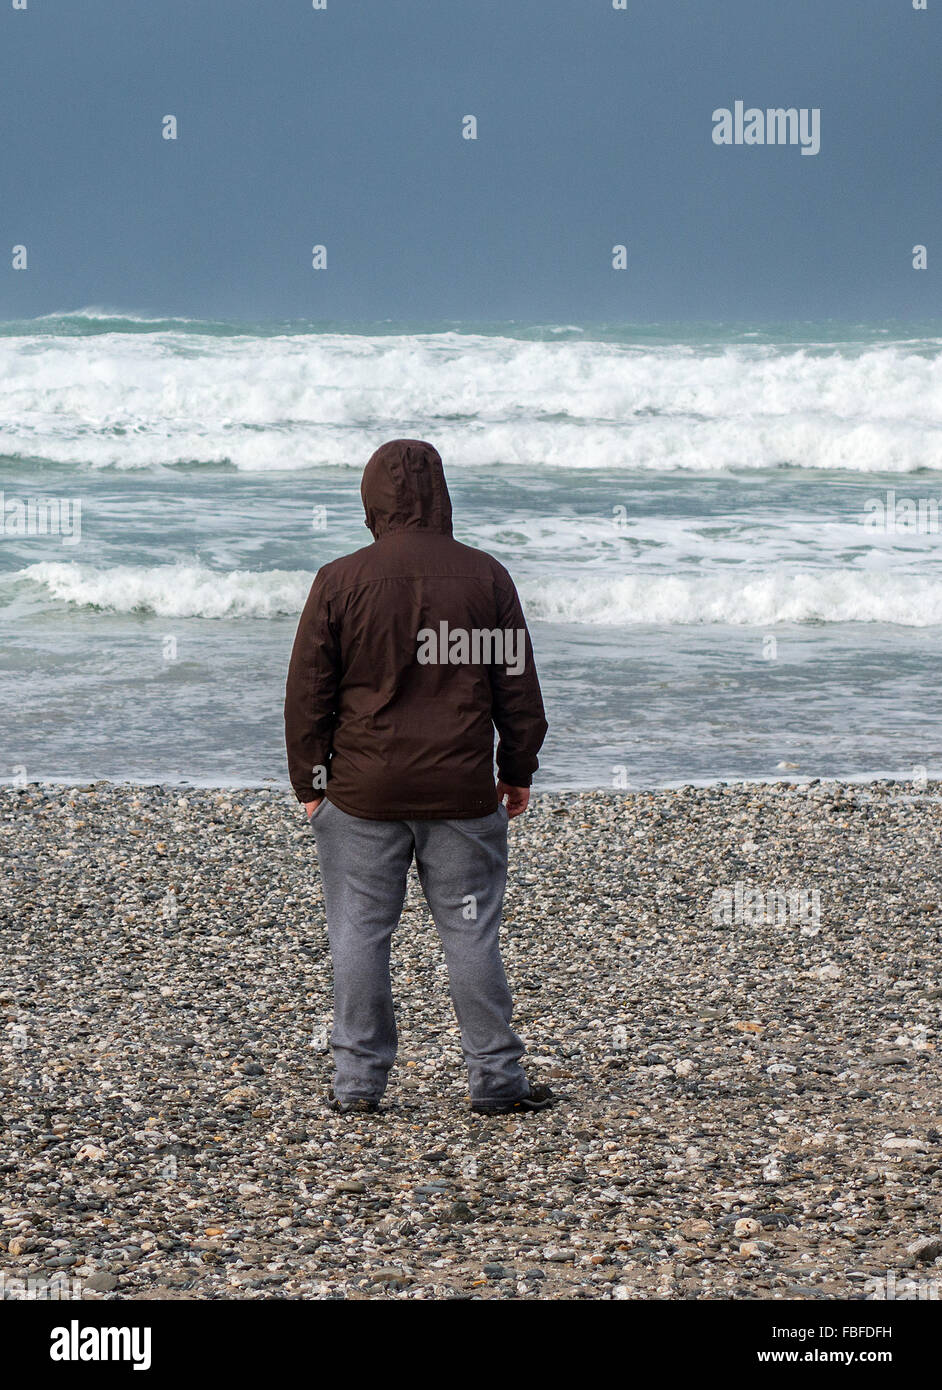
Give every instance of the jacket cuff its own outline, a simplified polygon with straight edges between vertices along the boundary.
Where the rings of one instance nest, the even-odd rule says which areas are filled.
[[[318,795],[312,786],[308,788],[294,788],[295,794],[299,803],[305,804],[318,799]],[[319,796],[324,796],[322,791]]]
[[[498,765],[498,778],[509,786],[529,787],[532,785],[532,771],[506,764]]]

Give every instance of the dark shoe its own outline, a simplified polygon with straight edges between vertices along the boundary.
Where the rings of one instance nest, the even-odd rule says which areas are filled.
[[[494,1115],[529,1112],[545,1110],[556,1104],[559,1098],[546,1085],[530,1083],[528,1092],[522,1096],[512,1100],[472,1101],[471,1109],[474,1114]]]
[[[332,1088],[328,1092],[328,1103],[330,1108],[341,1113],[374,1113],[379,1110],[379,1102],[365,1097],[355,1097],[348,1101],[342,1101],[337,1099]]]

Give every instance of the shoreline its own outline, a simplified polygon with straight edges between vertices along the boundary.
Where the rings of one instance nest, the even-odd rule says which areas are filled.
[[[786,786],[833,785],[859,787],[880,787],[936,785],[942,790],[942,772],[937,776],[927,775],[923,783],[908,775],[882,771],[857,774],[846,773],[824,776],[800,772],[795,776],[749,778],[739,775],[646,783],[631,783],[625,788],[599,785],[549,785],[539,782],[532,787],[532,796],[593,795],[616,797],[685,790],[740,789]],[[29,779],[26,783],[17,778],[0,777],[0,789],[45,788],[64,788],[84,791],[100,788],[209,792],[277,793],[284,790],[293,795],[288,778],[246,782],[237,779],[172,781],[165,778],[125,779],[97,778],[80,779],[62,778]]]
[[[330,968],[314,845],[290,789],[240,791],[93,784],[64,798],[35,785],[0,788],[0,939],[5,1027],[0,1036],[9,1136],[0,1230],[0,1270],[7,1279],[77,1279],[84,1299],[757,1299],[879,1298],[879,1280],[942,1282],[938,1036],[942,1020],[942,877],[937,869],[940,786],[820,783],[535,794],[531,810],[511,824],[503,950],[530,1072],[565,1098],[542,1116],[472,1119],[441,952],[413,874],[392,955],[401,1049],[380,1117],[339,1117],[322,1104],[329,1078]]]

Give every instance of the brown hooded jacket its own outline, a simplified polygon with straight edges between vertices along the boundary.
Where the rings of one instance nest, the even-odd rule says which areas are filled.
[[[344,812],[367,819],[443,819],[481,817],[495,811],[494,725],[498,731],[497,775],[509,785],[530,786],[547,726],[529,636],[513,581],[495,558],[453,540],[451,503],[439,454],[429,443],[397,439],[377,449],[365,468],[360,492],[374,543],[319,569],[300,620],[289,669],[284,710],[290,781],[301,803],[324,795]]]

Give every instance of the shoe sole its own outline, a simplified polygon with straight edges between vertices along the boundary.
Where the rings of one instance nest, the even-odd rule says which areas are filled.
[[[326,1103],[329,1109],[337,1113],[348,1114],[355,1113],[370,1114],[379,1112],[379,1102],[369,1102],[363,1098],[359,1098],[347,1103],[341,1102],[331,1095],[327,1097]]]

